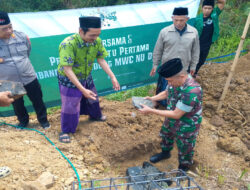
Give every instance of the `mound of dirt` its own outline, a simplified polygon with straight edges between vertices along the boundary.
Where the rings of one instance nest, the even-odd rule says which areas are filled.
[[[250,57],[250,52],[248,54],[240,58],[228,90],[221,110],[216,113],[217,106],[226,82],[229,73],[231,68],[231,63],[207,65],[203,66],[199,75],[200,76],[198,80],[203,88],[204,92],[204,116],[210,119],[211,123],[216,126],[217,132],[219,136],[227,141],[232,143],[231,139],[236,139],[234,137],[238,137],[245,145],[238,146],[238,150],[232,152],[228,149],[231,149],[224,146],[222,146],[225,150],[236,154],[240,153],[246,156],[246,160],[249,162],[247,152],[246,146],[250,150],[250,63],[249,65]]]
[[[131,98],[124,102],[111,101],[101,98],[101,105],[103,112],[108,118],[106,122],[94,122],[89,120],[87,116],[81,116],[76,134],[71,135],[71,144],[63,144],[57,141],[60,130],[60,109],[49,115],[49,120],[52,126],[49,130],[45,131],[38,125],[35,115],[31,114],[29,128],[36,129],[44,133],[55,145],[51,145],[44,136],[32,130],[18,130],[12,127],[5,125],[0,126],[0,166],[9,166],[12,170],[12,174],[7,177],[0,179],[0,189],[10,190],[19,189],[52,189],[59,190],[72,188],[72,182],[77,180],[74,171],[70,165],[53,146],[57,146],[72,163],[78,172],[80,180],[98,179],[111,177],[124,176],[128,167],[141,166],[144,161],[148,161],[150,156],[160,150],[160,141],[159,134],[164,118],[154,115],[142,115],[133,107]],[[224,103],[222,109],[216,114],[217,105],[230,69],[230,63],[206,65],[200,71],[198,79],[204,90],[204,117],[198,139],[194,158],[196,166],[194,180],[205,189],[219,190],[224,189],[246,189],[250,181],[250,176],[243,171],[249,171],[249,141],[250,131],[249,127],[250,119],[250,103],[249,99],[250,87],[249,83],[250,79],[250,54],[241,58]],[[178,167],[177,152],[175,147],[170,158],[154,165],[162,171],[169,171]],[[16,117],[2,118],[6,123],[17,124]]]

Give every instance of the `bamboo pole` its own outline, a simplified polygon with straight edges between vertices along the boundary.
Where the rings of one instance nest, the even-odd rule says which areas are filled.
[[[221,95],[217,109],[218,112],[221,108],[227,92],[233,75],[235,70],[236,66],[237,65],[241,50],[242,50],[243,44],[248,30],[250,22],[250,14],[249,12],[248,18],[245,25],[244,29],[243,34],[241,37],[240,43],[239,43],[237,51],[235,56],[234,61],[231,67],[230,73],[229,74],[225,85],[223,91],[222,95]]]

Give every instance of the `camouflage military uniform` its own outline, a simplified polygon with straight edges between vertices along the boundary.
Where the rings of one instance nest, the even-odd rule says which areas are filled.
[[[163,151],[172,151],[174,142],[175,139],[177,144],[178,150],[178,154],[179,164],[186,165],[191,165],[193,162],[193,157],[194,151],[193,151],[200,126],[202,119],[202,90],[199,84],[189,75],[185,82],[183,86],[179,87],[172,87],[170,84],[167,89],[168,93],[168,99],[167,110],[174,110],[176,107],[181,110],[186,112],[181,118],[177,120],[169,118],[166,118],[163,125],[160,134],[161,138],[162,136],[162,141],[161,146]]]

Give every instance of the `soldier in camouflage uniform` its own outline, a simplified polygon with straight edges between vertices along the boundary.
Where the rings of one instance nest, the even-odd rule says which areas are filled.
[[[196,140],[202,119],[202,90],[199,84],[191,76],[181,69],[183,69],[181,61],[179,58],[176,58],[168,61],[159,68],[159,74],[168,80],[169,84],[166,90],[156,96],[150,97],[145,98],[155,101],[166,99],[168,100],[166,110],[159,110],[150,108],[142,104],[143,108],[139,110],[143,113],[152,113],[166,117],[161,130],[160,135],[162,138],[161,146],[162,148],[162,152],[155,155],[150,158],[150,161],[154,163],[158,162],[164,159],[168,159],[171,155],[170,156],[170,152],[173,148],[174,141],[176,140],[177,145],[178,149],[179,169],[187,171],[193,163],[194,145],[195,147]]]

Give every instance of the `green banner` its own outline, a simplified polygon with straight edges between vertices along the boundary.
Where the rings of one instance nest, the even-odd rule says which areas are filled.
[[[103,41],[103,44],[110,55],[105,59],[116,76],[121,86],[121,90],[125,90],[153,83],[157,80],[157,76],[150,78],[149,74],[152,68],[152,56],[154,47],[160,30],[166,26],[171,24],[171,22],[166,23],[160,23],[147,25],[143,25],[132,27],[103,30],[100,37]],[[63,35],[35,38],[31,38],[32,49],[30,58],[35,70],[37,74],[37,77],[42,87],[43,94],[43,98],[46,104],[47,108],[60,105],[60,95],[58,87],[57,74],[57,66],[59,63],[58,47],[63,39],[71,34]],[[94,82],[98,91],[98,95],[102,96],[107,94],[114,93],[111,82],[106,73],[101,69],[100,65],[95,62],[92,73]],[[1,107],[0,116],[9,116],[14,114],[11,106],[7,108]],[[33,111],[31,104],[26,95],[25,97],[25,104],[29,111]]]

